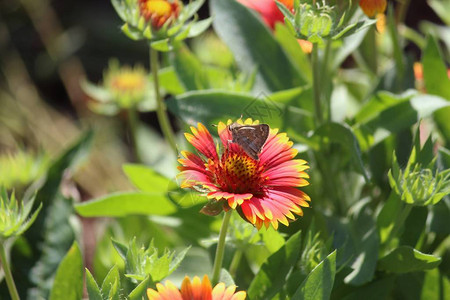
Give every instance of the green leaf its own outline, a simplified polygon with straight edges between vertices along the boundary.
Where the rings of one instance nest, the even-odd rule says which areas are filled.
[[[336,249],[331,253],[311,271],[301,285],[297,290],[292,299],[307,300],[326,299],[330,299],[331,291],[333,287],[336,271]]]
[[[378,258],[379,244],[379,238],[376,230],[374,218],[373,217],[374,213],[370,205],[370,200],[366,198],[354,204],[351,210],[351,236],[354,248],[354,258],[350,265],[353,271],[345,277],[344,282],[348,284],[359,286],[371,281],[374,276]]]
[[[119,242],[113,239],[111,240],[113,244],[113,245],[117,252],[121,257],[124,261],[125,260],[127,255],[128,249],[128,247],[126,245]]]
[[[235,120],[242,116],[245,118],[249,117],[264,123],[268,123],[271,127],[282,128],[284,122],[290,122],[290,120],[307,120],[311,119],[310,113],[278,102],[278,98],[274,96],[262,93],[257,98],[248,94],[213,90],[206,91],[197,91],[189,92],[168,100],[167,105],[170,111],[181,118],[187,123],[195,126],[197,122],[201,122],[206,125],[212,124],[216,124],[220,121],[226,122],[229,119]]]
[[[144,192],[155,193],[159,192],[162,193],[167,192],[171,181],[167,178],[159,174],[151,168],[147,166],[143,165],[133,164],[124,164],[123,167],[124,172],[135,187]]]
[[[160,40],[152,42],[151,42],[150,46],[154,49],[158,51],[165,52],[169,51],[173,48],[172,47],[169,42],[169,39],[162,39],[164,40]]]
[[[197,36],[204,32],[211,24],[214,18],[210,17],[209,18],[196,22],[190,27],[189,32],[187,36],[187,38],[192,38]]]
[[[415,249],[411,247],[407,246],[400,246],[379,260],[378,269],[394,273],[405,273],[409,272],[429,270],[436,267],[441,263],[441,259],[435,256],[422,253]]]
[[[116,217],[125,216],[132,214],[157,215],[168,215],[176,211],[175,205],[170,201],[165,193],[128,192],[118,192],[86,202],[75,205],[76,212],[85,217],[104,216]]]
[[[166,92],[170,94],[177,95],[185,92],[185,90],[178,78],[173,67],[167,67],[159,70],[159,73],[158,71],[160,85]]]
[[[104,280],[101,287],[101,291],[103,296],[105,300],[119,300],[120,282],[120,276],[119,271],[117,265],[114,265],[110,270]]]
[[[349,152],[350,156],[355,163],[357,167],[359,172],[363,175],[367,183],[370,181],[362,160],[360,147],[358,141],[355,136],[351,128],[345,124],[341,124],[332,122],[324,125],[318,128],[313,137],[317,139],[322,139],[322,141],[332,143],[337,143],[343,146]]]
[[[172,62],[178,78],[184,87],[187,91],[192,90],[206,89],[210,87],[205,71],[204,67],[200,61],[196,57],[185,45],[183,45],[177,49],[172,57]]]
[[[287,56],[280,45],[275,40],[273,36],[269,30],[256,15],[256,14],[234,0],[227,1],[217,0],[212,0],[210,4],[211,9],[211,13],[214,17],[213,26],[220,38],[226,43],[233,53],[238,64],[242,70],[258,70],[256,77],[255,90],[262,91],[276,91],[296,87],[303,84],[300,74],[295,68],[293,63]]]
[[[90,300],[103,300],[101,292],[99,287],[97,283],[92,275],[88,269],[86,267],[86,284],[88,295]]]
[[[188,246],[188,247],[181,251],[182,252],[177,253],[175,257],[170,261],[168,274],[166,276],[170,275],[173,272],[177,269],[185,257],[188,251],[190,250],[191,246]]]
[[[394,227],[395,222],[397,218],[400,213],[403,206],[402,202],[398,195],[395,191],[392,191],[386,202],[384,204],[377,218],[377,225],[378,231],[380,238],[380,243],[383,244],[386,242],[390,233]]]
[[[127,299],[132,300],[142,300],[146,292],[147,288],[149,288],[152,281],[150,276],[147,276],[144,280],[140,282],[136,288],[129,294]]]
[[[281,23],[277,22],[275,25],[275,37],[280,44],[290,57],[294,63],[294,65],[298,68],[300,73],[302,77],[305,82],[312,82],[312,69],[311,64],[307,55],[302,49],[299,44],[299,41],[294,37],[286,26]]]
[[[366,300],[370,300],[389,299],[388,297],[391,293],[391,291],[394,285],[394,277],[390,277],[382,278],[378,280],[375,280],[365,285],[352,290],[351,293],[342,298],[342,300],[358,300],[362,299]]]
[[[75,241],[74,243],[59,265],[50,295],[50,300],[66,299],[69,300],[77,300],[82,299],[83,293],[83,261],[81,253],[77,243]]]
[[[427,44],[424,50],[422,59],[424,82],[428,93],[440,96],[450,102],[450,80],[447,74],[447,68],[443,60],[437,41],[433,37],[428,37]],[[446,141],[450,141],[450,122],[448,122],[448,115],[450,115],[450,108],[446,107],[436,112],[434,117],[439,128],[445,136]]]
[[[296,234],[292,235],[290,239],[286,243],[286,244],[268,258],[254,278],[248,289],[248,296],[252,299],[270,299],[283,287],[286,282],[286,278],[293,268],[300,255],[301,239],[301,232],[297,232]]]

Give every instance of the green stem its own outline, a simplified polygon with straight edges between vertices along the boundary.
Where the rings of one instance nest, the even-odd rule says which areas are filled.
[[[152,76],[153,77],[155,94],[157,105],[157,115],[160,127],[166,140],[167,140],[171,147],[174,152],[177,153],[176,143],[174,134],[168,118],[165,104],[162,99],[160,94],[159,83],[158,71],[159,67],[158,58],[158,52],[150,47],[150,61]]]
[[[400,4],[398,16],[397,22],[398,24],[403,23],[404,23],[406,16],[406,14],[408,10],[410,4],[410,0],[404,0],[399,2]]]
[[[211,282],[214,287],[218,282],[220,277],[220,273],[223,261],[224,254],[225,250],[225,243],[227,232],[228,227],[231,215],[233,211],[233,210],[230,209],[229,211],[225,213],[219,235],[219,239],[216,251],[215,259],[213,269],[213,273]]]
[[[135,158],[138,163],[143,163],[140,153],[138,145],[138,140],[139,124],[137,112],[134,108],[129,108],[128,111],[128,119],[131,136],[132,138],[133,150]]]
[[[313,87],[314,103],[315,107],[316,123],[316,127],[320,126],[323,122],[321,104],[320,85],[320,81],[318,53],[318,46],[319,45],[315,44],[313,46],[311,59],[313,70]]]
[[[0,258],[3,268],[8,289],[12,300],[19,300],[20,298],[16,287],[12,276],[11,270],[10,270],[8,262],[7,263],[6,252],[3,243],[0,243]]]
[[[403,225],[410,213],[413,206],[409,204],[405,204],[405,205],[402,210],[398,215],[393,228],[389,234],[384,247],[388,247],[390,243],[398,234]]]
[[[331,78],[328,63],[331,51],[331,39],[327,39],[326,42],[323,59],[319,77],[321,81],[320,82],[319,88],[321,87],[320,86],[326,91],[325,96],[326,94],[326,110],[327,116],[326,114],[327,121],[331,121],[331,93],[329,93],[329,88],[330,84],[329,79]]]
[[[240,263],[243,253],[244,252],[240,249],[237,249],[235,252],[229,268],[229,272],[232,277],[235,277],[237,270],[238,267]]]

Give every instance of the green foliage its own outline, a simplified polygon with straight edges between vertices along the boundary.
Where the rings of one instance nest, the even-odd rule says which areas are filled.
[[[257,70],[255,82],[254,90],[260,92],[278,91],[299,86],[304,83],[298,71],[293,65],[291,60],[285,53],[281,47],[260,20],[246,8],[234,0],[230,1],[224,1],[214,0],[210,2],[212,15],[214,15],[213,26],[218,35],[227,45],[233,53],[237,63],[242,70]]]
[[[49,300],[58,299],[78,300],[83,296],[83,258],[80,250],[78,244],[75,242],[62,260],[57,270]]]
[[[293,299],[329,299],[334,282],[336,271],[336,250],[330,254],[311,271],[294,294]]]
[[[417,250],[407,246],[402,246],[395,249],[391,252],[385,256],[380,259],[378,263],[378,268],[385,271],[389,272],[398,273],[403,273],[433,269],[438,266],[441,261],[441,259],[435,256],[431,255],[424,254]]]
[[[50,292],[55,274],[59,264],[75,240],[75,230],[69,220],[73,214],[72,200],[63,196],[59,189],[64,172],[68,170],[73,170],[87,153],[92,139],[92,132],[88,132],[82,136],[53,162],[47,172],[46,180],[36,193],[34,204],[35,208],[43,206],[34,223],[24,235],[24,238],[17,241],[11,256],[12,264],[16,266],[13,273],[14,278],[22,278],[18,284],[20,293],[27,297],[34,298],[42,297],[47,298]]]

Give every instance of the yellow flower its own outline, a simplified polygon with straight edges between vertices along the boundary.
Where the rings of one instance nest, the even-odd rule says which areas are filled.
[[[151,22],[153,28],[158,29],[168,22],[169,23],[178,17],[180,10],[180,3],[176,0],[171,1],[167,0],[139,0],[139,7],[141,15],[145,18],[147,22]]]
[[[363,11],[367,16],[371,18],[376,16],[377,14],[385,12],[387,4],[387,0],[360,0],[359,5]]]
[[[105,86],[110,92],[114,100],[120,107],[125,108],[132,106],[144,100],[147,90],[149,89],[148,76],[147,72],[141,67],[137,66],[133,68],[128,66],[120,66],[116,61],[112,61],[108,70],[105,75]]]
[[[192,300],[242,300],[246,299],[246,292],[242,291],[235,293],[236,286],[230,286],[226,288],[224,283],[219,283],[213,289],[209,279],[205,274],[202,281],[196,275],[191,282],[190,278],[186,276],[184,279],[180,291],[171,281],[166,281],[165,285],[158,283],[156,286],[158,290],[150,289],[152,288],[147,289],[147,295],[149,300],[163,300],[167,299],[176,300],[183,300],[187,299]]]

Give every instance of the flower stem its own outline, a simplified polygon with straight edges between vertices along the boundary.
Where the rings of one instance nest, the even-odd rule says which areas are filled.
[[[163,134],[165,138],[168,142],[174,152],[177,153],[176,143],[173,131],[169,121],[167,113],[165,104],[162,99],[160,94],[159,83],[158,71],[159,67],[158,58],[158,52],[150,47],[150,61],[151,69],[154,85],[155,94],[157,105],[157,110],[156,110],[159,123]]]
[[[0,258],[3,268],[8,289],[12,300],[19,300],[20,298],[16,287],[9,266],[8,261],[7,263],[6,252],[3,243],[0,243]]]
[[[402,210],[398,215],[395,222],[394,226],[389,235],[385,243],[385,247],[388,247],[390,243],[398,234],[403,225],[410,213],[413,206],[409,204],[405,204],[405,205]]]
[[[138,163],[143,163],[140,153],[138,144],[138,140],[139,124],[137,112],[134,108],[129,108],[128,111],[128,119],[131,136],[132,138],[133,150],[135,158]]]
[[[237,269],[240,263],[243,253],[244,252],[240,249],[237,249],[235,252],[229,268],[229,272],[232,277],[235,277]]]
[[[319,72],[320,72],[318,56],[318,46],[319,45],[315,44],[312,49],[312,53],[311,60],[313,68],[313,87],[314,103],[315,107],[316,123],[316,127],[320,126],[323,122],[322,115],[321,103],[320,86],[320,76]]]
[[[212,281],[212,285],[214,286],[218,283],[220,275],[221,268],[222,266],[225,249],[225,243],[227,232],[228,227],[231,215],[233,211],[233,210],[230,209],[229,211],[225,213],[220,231],[219,235],[219,239],[216,251],[215,259],[213,269]]]

